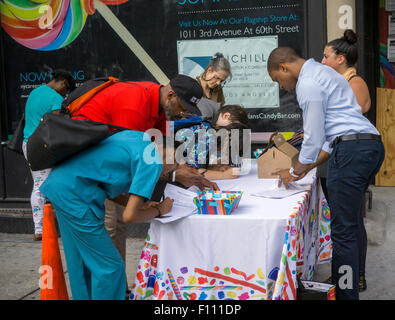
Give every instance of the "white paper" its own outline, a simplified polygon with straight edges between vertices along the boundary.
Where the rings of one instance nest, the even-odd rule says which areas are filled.
[[[292,182],[288,184],[289,189],[285,189],[285,187],[283,184],[279,189],[278,184],[278,179],[265,180],[272,182],[270,184],[266,183],[262,188],[257,185],[256,192],[250,193],[251,196],[267,198],[274,199],[282,199],[300,193],[307,191],[311,188],[311,182],[313,181],[316,171],[315,169],[307,173],[305,177],[297,181]]]
[[[168,223],[188,216],[197,213],[197,208],[192,199],[197,196],[197,194],[188,190],[181,188],[171,184],[167,184],[164,192],[164,196],[170,198],[174,200],[172,209],[169,213],[165,214],[160,218],[156,218],[154,219],[162,223]]]
[[[259,192],[251,193],[250,195],[258,197],[261,197],[273,199],[282,199],[300,193],[307,191],[310,187],[312,185],[307,184],[303,184],[293,183],[292,182],[288,184],[288,188],[287,190],[283,184],[280,188],[276,185],[273,186],[269,188],[262,190],[257,191]]]

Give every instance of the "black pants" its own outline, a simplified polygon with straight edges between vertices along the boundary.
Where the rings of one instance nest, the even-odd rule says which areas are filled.
[[[363,209],[361,209],[360,216],[361,214],[361,219],[359,219],[360,222],[358,226],[358,246],[359,266],[359,275],[365,275],[366,267],[367,244],[367,234],[363,218]],[[320,177],[320,181],[323,192],[328,203],[329,203],[329,197],[326,184],[327,182],[327,178]]]
[[[331,236],[333,245],[332,266],[332,281],[337,285],[336,290],[336,295],[338,300],[355,299],[359,299],[359,265],[358,230],[363,218],[361,214],[362,206],[364,199],[364,195],[369,185],[379,170],[384,159],[384,148],[382,142],[374,140],[354,140],[339,143],[334,147],[329,161],[328,172],[327,185],[329,200],[329,205],[331,212]]]

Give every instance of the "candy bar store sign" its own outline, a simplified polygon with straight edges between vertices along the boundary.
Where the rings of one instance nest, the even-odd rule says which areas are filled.
[[[272,50],[281,46],[288,46],[293,48],[302,56],[306,56],[305,25],[305,1],[301,0],[198,0],[182,0],[175,2],[176,14],[178,72],[194,77],[201,75],[215,53],[220,52],[228,59],[231,65],[232,77],[228,79],[223,88],[226,104],[240,104],[248,109],[250,125],[254,132],[294,131],[303,126],[301,112],[298,106],[294,92],[289,93],[279,89],[278,84],[272,81],[267,72],[267,60]]]
[[[200,76],[212,58],[212,55],[218,51],[221,51],[231,64],[232,76],[227,81],[223,89],[227,104],[240,104],[247,108],[279,108],[279,94],[278,85],[271,80],[267,71],[267,60],[269,55],[272,50],[278,47],[278,36],[268,36],[266,37],[259,37],[201,40],[186,40],[177,42],[178,58],[178,68],[180,73],[193,77]]]

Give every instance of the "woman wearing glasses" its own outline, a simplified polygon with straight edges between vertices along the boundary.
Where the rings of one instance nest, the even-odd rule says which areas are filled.
[[[225,103],[225,98],[223,92],[222,87],[225,83],[228,77],[231,76],[231,67],[229,61],[224,57],[222,53],[216,53],[213,58],[210,62],[201,76],[197,78],[198,81],[202,87],[204,93],[204,97],[214,102],[220,103],[222,107]]]

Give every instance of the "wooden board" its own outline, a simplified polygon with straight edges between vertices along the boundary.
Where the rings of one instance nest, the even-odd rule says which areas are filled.
[[[385,149],[385,159],[381,168],[381,169],[376,177],[376,186],[395,186],[395,89],[389,89],[377,88],[377,101],[376,122],[376,126],[382,136]]]

